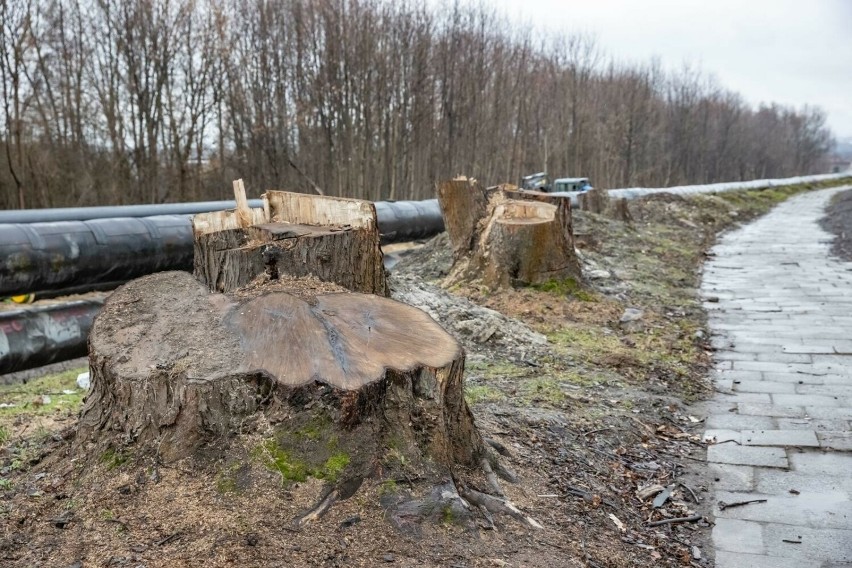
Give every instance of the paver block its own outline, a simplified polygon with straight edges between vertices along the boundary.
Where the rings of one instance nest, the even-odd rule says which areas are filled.
[[[751,466],[715,463],[709,463],[708,466],[710,474],[714,480],[714,488],[718,490],[731,491],[752,491],[755,481],[755,468]],[[767,471],[780,471],[772,469]]]
[[[773,353],[756,353],[756,361],[778,362],[787,363],[808,363],[812,362],[810,354]]]
[[[772,394],[772,400],[775,405],[790,406],[841,406],[841,400],[839,397],[819,395],[801,394]]]
[[[796,392],[797,386],[802,386],[789,382],[777,382],[765,380],[763,381],[741,381],[734,384],[734,388],[735,392],[754,393],[787,393],[792,394]]]
[[[717,550],[755,554],[764,554],[762,527],[759,523],[739,520],[721,518],[717,520],[712,532],[713,543]]]
[[[739,414],[748,415],[778,417],[805,417],[805,409],[801,406],[792,406],[776,404],[763,404],[743,403],[739,405]]]
[[[720,400],[730,403],[742,403],[769,404],[773,404],[770,395],[771,394],[759,392],[739,392],[735,390],[733,392],[723,397],[719,397]]]
[[[852,420],[852,408],[848,407],[808,406],[810,407],[806,407],[806,412],[809,417],[817,419],[838,420]]]
[[[801,557],[793,559],[774,556],[770,556],[733,552],[718,550],[715,555],[715,564],[716,568],[789,568],[820,567],[820,561],[814,559],[810,562],[803,563],[803,559]]]
[[[849,429],[849,421],[841,420],[833,420],[813,419],[809,418],[776,418],[777,428],[783,430],[801,430],[828,431],[843,431]]]
[[[852,471],[852,454],[830,452],[810,451],[802,452],[791,452],[789,456],[790,469],[792,470],[811,475],[822,475],[849,476]]]
[[[768,381],[779,382],[788,382],[796,384],[813,384],[818,385],[825,384],[824,375],[817,375],[800,373],[774,372],[763,373],[763,379]]]
[[[803,567],[813,565],[804,563],[814,559],[825,562],[852,562],[852,530],[832,529],[819,529],[781,524],[765,524],[763,531],[763,540],[768,555],[799,559]],[[785,543],[784,540],[802,541],[799,543]]]
[[[816,493],[776,495],[766,495],[755,493],[717,491],[715,495],[717,503],[713,514],[718,518],[726,518],[792,525],[814,528],[852,529],[852,505],[845,492]],[[767,500],[737,507],[721,509],[717,502],[734,503],[760,499]]]
[[[797,394],[819,395],[847,397],[852,397],[852,379],[849,379],[849,384],[823,384],[819,385],[809,384],[800,384],[792,385]]]
[[[774,447],[748,446],[738,446],[731,443],[711,445],[707,449],[707,458],[709,462],[770,467],[788,468],[788,461],[785,449]]]
[[[748,370],[764,372],[794,372],[798,370],[806,371],[810,369],[810,365],[805,364],[774,362],[750,361],[734,361],[731,368],[734,370],[741,370],[748,371]]]
[[[820,444],[815,433],[810,430],[750,430],[742,432],[741,440],[741,444],[748,446],[773,446],[796,447],[819,447]]]
[[[843,451],[852,451],[852,432],[848,431],[822,431],[816,433],[816,435],[822,448]]]
[[[763,374],[758,371],[743,371],[721,370],[719,371],[713,371],[711,376],[715,379],[726,380],[763,380]]]
[[[757,361],[757,353],[752,353],[736,351],[716,351],[713,356],[716,361]]]
[[[713,414],[708,417],[705,422],[705,427],[709,429],[726,429],[733,430],[756,429],[776,429],[775,422],[773,417],[736,414],[732,413],[726,413],[722,414]]]
[[[844,493],[846,500],[852,499],[852,477],[844,476],[829,476],[817,474],[810,474],[796,471],[764,468],[755,468],[753,472],[754,480],[754,490],[760,493],[774,495],[790,495],[789,490],[798,490],[801,494],[814,493]],[[734,490],[724,488],[719,489]]]

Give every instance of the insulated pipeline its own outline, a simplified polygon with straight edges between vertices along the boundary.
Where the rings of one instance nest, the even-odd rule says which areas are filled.
[[[87,221],[66,221],[51,223],[14,224],[0,225],[0,296],[8,296],[38,290],[48,290],[108,282],[125,281],[155,272],[170,270],[190,270],[193,262],[193,247],[191,226],[186,216],[160,216],[139,218],[99,219]]]
[[[78,301],[38,308],[31,307],[24,309],[0,312],[0,374],[24,370],[74,358],[85,356],[87,352],[87,338],[95,316],[102,306],[101,301]]]
[[[152,273],[169,270],[193,270],[193,237],[189,215],[163,215],[154,217],[102,218],[80,221],[67,220],[51,222],[0,224],[0,296],[9,296],[40,290],[50,290],[128,280]],[[437,199],[417,202],[376,202],[377,217],[383,243],[406,241],[429,237],[444,231],[443,221]]]

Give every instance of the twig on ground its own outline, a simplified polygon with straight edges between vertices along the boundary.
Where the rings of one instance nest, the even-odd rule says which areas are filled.
[[[507,500],[496,497],[468,488],[463,488],[459,492],[462,497],[468,501],[478,506],[482,506],[492,513],[502,513],[507,514],[519,520],[531,528],[540,529],[544,528],[538,521],[520,511],[514,504]]]
[[[668,524],[687,522],[694,522],[698,521],[702,519],[701,515],[696,514],[688,517],[681,517],[661,520],[648,523],[648,527],[653,527]]]
[[[487,456],[481,459],[481,466],[484,473],[491,492],[500,497],[505,497],[496,475],[493,470]]]
[[[737,507],[755,503],[763,503],[767,502],[767,499],[757,499],[753,500],[743,501],[731,503],[727,503],[723,501],[719,501],[718,504],[720,511],[724,511],[725,509]]]
[[[679,481],[678,484],[682,487],[687,490],[692,497],[695,503],[699,503],[700,501],[695,492],[688,486],[682,482]]]

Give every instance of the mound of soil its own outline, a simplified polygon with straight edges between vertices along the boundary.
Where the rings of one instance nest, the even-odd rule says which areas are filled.
[[[820,221],[823,228],[835,235],[832,250],[833,254],[847,261],[852,261],[852,189],[837,194],[832,200],[826,211],[826,216]]]

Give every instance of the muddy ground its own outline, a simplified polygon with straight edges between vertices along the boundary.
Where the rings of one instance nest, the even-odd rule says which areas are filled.
[[[76,370],[0,389],[0,530],[0,565],[13,567],[130,566],[426,566],[431,567],[532,566],[712,566],[712,555],[705,545],[713,519],[706,517],[707,480],[702,473],[701,417],[691,414],[689,404],[709,395],[708,373],[711,351],[697,290],[702,259],[718,232],[752,218],[803,187],[686,198],[662,195],[629,204],[635,221],[627,225],[598,215],[576,213],[575,230],[586,281],[565,281],[492,294],[473,285],[446,290],[440,283],[450,264],[449,245],[444,235],[410,250],[392,273],[394,296],[425,309],[462,341],[468,351],[466,395],[480,430],[501,449],[502,460],[519,474],[520,482],[503,486],[511,500],[545,527],[533,530],[508,517],[461,519],[445,513],[416,530],[400,531],[386,521],[383,496],[406,488],[405,479],[368,482],[352,498],[338,503],[318,522],[300,530],[291,521],[311,504],[303,499],[320,482],[282,483],[282,476],[258,459],[232,469],[217,463],[182,462],[170,468],[133,454],[131,446],[94,456],[70,453],[82,391],[75,389]],[[667,523],[673,519],[697,516],[697,521]]]
[[[835,237],[832,247],[832,252],[837,256],[845,260],[852,261],[852,189],[837,194],[832,200],[826,212],[826,216],[821,223],[824,229],[832,233]]]

